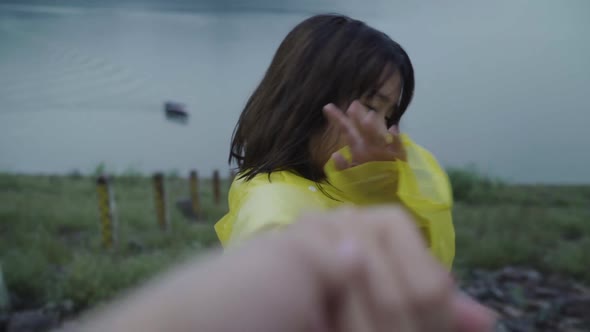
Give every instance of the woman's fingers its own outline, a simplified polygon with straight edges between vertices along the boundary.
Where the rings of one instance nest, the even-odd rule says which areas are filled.
[[[376,238],[372,239],[371,244],[376,247],[375,253],[367,258],[369,268],[370,267],[368,279],[369,291],[371,300],[370,307],[374,321],[375,331],[414,331],[414,322],[412,322],[410,313],[405,306],[403,292],[401,288],[401,281],[395,270],[391,269],[390,265],[392,264],[389,253],[388,248],[384,247],[379,238],[383,238],[383,234],[374,233]]]
[[[343,170],[347,169],[352,166],[350,164],[342,154],[338,152],[334,152],[336,153],[332,154],[332,158],[336,167],[336,169],[340,171]]]
[[[366,135],[366,129],[364,123],[366,117],[371,111],[359,102],[355,100],[349,106],[346,112],[346,114],[353,123],[359,132],[364,136]]]
[[[356,126],[350,118],[341,111],[338,107],[333,104],[329,104],[323,107],[324,113],[330,123],[331,123],[341,130],[349,142],[347,142],[351,145],[355,145],[360,143],[363,139]]]
[[[387,133],[387,128],[376,112],[367,108],[358,101],[354,101],[347,112],[364,138],[364,142],[378,146],[382,146],[385,142],[384,140]]]
[[[369,145],[382,146],[386,144],[386,138],[389,135],[387,129],[380,119],[376,112],[370,110],[357,101],[353,101],[345,113],[333,104],[329,104],[324,107],[324,112],[329,122],[340,128],[350,141],[348,143],[352,146],[364,146]]]
[[[377,222],[390,224],[382,224],[382,247],[389,263],[390,272],[393,276],[391,284],[396,284],[398,293],[389,295],[391,302],[391,314],[402,325],[399,330],[420,331],[451,331],[451,312],[449,308],[453,293],[452,281],[449,275],[435,260],[429,253],[423,240],[414,224],[406,222],[412,219],[405,211],[399,209],[396,215],[385,221],[376,220]],[[392,227],[391,223],[397,223],[396,227]],[[398,302],[397,308],[392,304]]]
[[[365,228],[356,231],[357,236],[371,255],[365,255],[367,276],[366,285],[369,298],[370,317],[375,331],[405,331],[409,332],[428,331],[451,331],[452,319],[451,303],[454,289],[450,275],[435,260],[428,251],[409,214],[403,209],[376,208],[370,213],[365,213],[358,224]]]
[[[354,123],[362,139],[355,142],[357,144],[350,144],[352,154],[352,158],[355,163],[360,164],[368,161],[385,160],[392,160],[396,159],[396,154],[393,149],[389,148],[392,142],[392,136],[388,131],[383,120],[379,116],[377,112],[368,109],[358,101],[354,101],[350,106],[346,114],[350,120]]]
[[[350,282],[348,287],[344,289],[339,300],[338,320],[336,324],[336,331],[358,331],[377,332],[394,331],[413,332],[411,323],[408,319],[408,315],[402,312],[403,304],[400,294],[399,283],[392,271],[387,248],[382,245],[388,241],[382,241],[387,235],[382,228],[370,223],[372,218],[381,218],[388,219],[386,213],[363,213],[352,210],[345,211],[342,220],[335,221],[341,225],[348,222],[348,227],[341,229],[346,232],[339,236],[353,237],[363,250],[363,268],[357,276]]]
[[[377,331],[373,328],[374,322],[371,312],[370,299],[367,295],[364,283],[361,283],[362,279],[359,279],[359,281],[356,285],[352,284],[350,286],[343,294],[342,304],[340,319],[337,323],[336,330],[344,332],[354,332],[363,331],[372,332]]]
[[[365,137],[367,142],[377,147],[381,147],[387,145],[387,137],[391,136],[388,132],[385,126],[377,113],[373,111],[369,111],[365,116],[361,124],[363,136]]]
[[[324,271],[322,279],[328,287],[331,300],[331,307],[325,314],[324,325],[339,331],[402,331],[406,332],[431,331],[481,332],[490,330],[494,318],[488,310],[475,302],[456,293],[449,273],[441,267],[429,253],[409,214],[401,208],[376,208],[364,211],[344,209],[318,221],[312,229],[303,222],[295,224],[294,228],[308,228],[306,232],[300,232],[298,242],[306,245],[298,247],[305,253],[303,261],[311,262],[316,269]],[[330,249],[331,255],[322,255],[320,248],[333,247],[338,244],[346,244],[336,251]]]
[[[393,126],[388,129],[383,121],[379,117],[377,113],[367,108],[358,101],[353,101],[345,113],[334,104],[329,104],[324,107],[324,113],[329,122],[335,127],[344,135],[346,142],[350,147],[352,155],[352,163],[345,162],[343,157],[335,155],[332,156],[336,164],[338,170],[346,169],[358,164],[360,164],[370,161],[392,161],[397,159],[406,160],[406,155],[399,134],[398,126]]]

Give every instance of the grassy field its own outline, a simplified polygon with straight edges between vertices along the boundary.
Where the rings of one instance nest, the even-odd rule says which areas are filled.
[[[50,301],[56,302],[66,299],[73,300],[77,307],[84,307],[102,300],[122,289],[134,284],[182,258],[195,253],[204,247],[213,245],[217,242],[211,223],[192,223],[183,218],[174,205],[175,199],[188,197],[188,185],[184,179],[174,178],[166,181],[171,223],[170,229],[165,233],[160,230],[156,221],[151,179],[139,177],[118,177],[113,182],[119,223],[118,246],[109,252],[101,249],[98,207],[98,201],[94,179],[87,177],[18,176],[3,174],[0,178],[0,260],[3,266],[5,281],[13,297],[13,306],[37,306]],[[214,207],[210,190],[202,190],[202,198],[205,212],[212,221],[223,215],[226,205]],[[204,182],[202,189],[209,188],[209,184]]]
[[[176,199],[188,197],[188,184],[184,178],[168,178],[166,182],[170,204],[171,228],[166,232],[160,231],[155,220],[153,192],[150,179],[137,176],[118,177],[113,181],[119,220],[119,242],[115,249],[108,251],[101,250],[96,191],[94,179],[80,176],[32,176],[0,174],[0,260],[14,309],[39,306],[51,302],[71,300],[77,308],[83,308],[109,298],[118,291],[133,285],[175,262],[217,242],[211,225],[227,210],[225,205],[213,206],[209,182],[201,186],[202,199],[208,218],[208,222],[196,223],[186,221],[174,206]],[[590,186],[569,187],[549,186],[510,186],[486,179],[473,173],[455,170],[450,172],[456,197],[455,220],[457,235],[456,267],[458,271],[476,267],[494,268],[512,264],[529,266],[571,277],[590,284],[590,271],[583,262],[590,262]],[[226,196],[227,182],[221,195]]]

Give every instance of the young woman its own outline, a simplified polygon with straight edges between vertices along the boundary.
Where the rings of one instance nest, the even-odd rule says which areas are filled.
[[[452,198],[448,178],[431,154],[411,141],[408,136],[399,133],[399,121],[411,102],[414,90],[414,75],[411,61],[401,46],[386,35],[360,21],[338,15],[318,15],[303,21],[290,32],[279,47],[263,79],[246,104],[234,132],[229,160],[239,165],[239,175],[232,185],[229,195],[230,212],[216,224],[216,231],[223,245],[234,243],[259,232],[292,223],[303,213],[334,208],[343,205],[363,206],[401,203],[412,213],[433,254],[449,268],[454,256],[454,232],[451,215]]]

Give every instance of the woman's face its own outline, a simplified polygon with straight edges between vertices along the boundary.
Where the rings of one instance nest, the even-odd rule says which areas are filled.
[[[401,93],[401,87],[402,87],[400,74],[396,72],[388,79],[384,83],[374,96],[371,97],[367,96],[363,96],[360,100],[361,103],[369,109],[376,111],[379,115],[379,120],[384,120],[383,124],[386,125],[387,121],[385,120],[392,116],[399,104]]]
[[[386,127],[387,120],[396,110],[399,103],[402,87],[400,74],[396,72],[388,79],[384,83],[378,91],[372,96],[366,95],[360,98],[360,102],[367,108],[375,112],[380,116],[375,118],[379,121],[379,126]],[[329,124],[327,130],[316,138],[312,139],[312,156],[321,169],[330,158],[332,154],[348,144],[345,138],[338,129]],[[341,108],[344,112],[349,105],[342,105]]]

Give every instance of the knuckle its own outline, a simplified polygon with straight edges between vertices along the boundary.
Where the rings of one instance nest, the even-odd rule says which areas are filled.
[[[428,281],[425,281],[419,285],[416,285],[413,290],[412,299],[412,307],[418,311],[428,310],[430,308],[440,306],[445,306],[447,301],[450,299],[452,292],[450,277],[444,273],[435,273],[436,277],[432,278]]]
[[[336,220],[340,222],[342,221],[346,221],[351,220],[349,221],[355,222],[359,217],[359,213],[356,208],[349,206],[339,207],[336,213],[332,213],[330,214],[333,220]]]
[[[392,214],[391,218],[399,221],[401,225],[405,226],[404,229],[405,232],[413,232],[415,227],[414,220],[415,222],[415,217],[409,212],[405,206],[399,204],[392,208]]]
[[[408,229],[412,229],[412,224],[413,218],[403,205],[398,205],[382,207],[377,209],[374,209],[372,215],[372,220],[377,221],[381,221],[386,222],[386,225],[390,225],[392,220],[396,220],[400,226],[396,227],[404,226]]]
[[[394,315],[406,311],[407,306],[399,295],[394,293],[393,290],[385,293],[381,293],[375,300],[375,307],[382,313],[386,315]]]
[[[370,129],[374,128],[375,126],[375,122],[373,117],[372,116],[368,116],[363,118],[361,123],[365,128]]]

